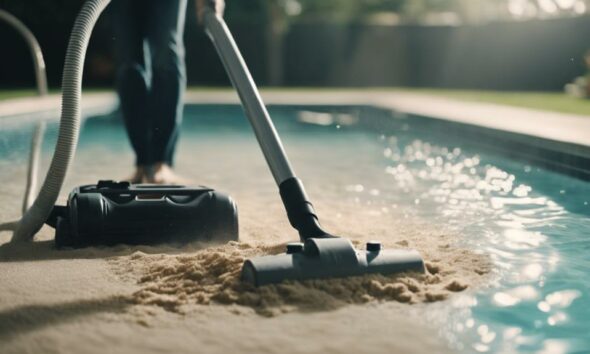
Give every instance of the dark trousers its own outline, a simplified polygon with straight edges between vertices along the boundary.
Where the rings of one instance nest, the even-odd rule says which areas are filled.
[[[186,87],[186,77],[183,38],[185,16],[187,4],[186,0],[114,0],[111,5],[114,25],[114,39],[117,61],[116,85],[127,132],[136,155],[136,165],[150,165],[160,161],[172,165],[182,117],[184,91]]]

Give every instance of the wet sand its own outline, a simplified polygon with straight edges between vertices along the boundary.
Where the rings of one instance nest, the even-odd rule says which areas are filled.
[[[179,249],[170,246],[94,248],[60,251],[52,249],[51,230],[44,228],[33,245],[16,247],[5,244],[10,234],[0,233],[0,339],[3,353],[42,352],[136,353],[173,351],[218,353],[235,352],[281,353],[330,352],[401,352],[406,353],[447,352],[447,345],[438,335],[438,330],[424,320],[433,302],[446,301],[456,293],[474,291],[485,282],[490,267],[488,257],[457,247],[458,236],[439,225],[404,214],[403,208],[386,210],[378,201],[385,196],[360,198],[347,192],[347,186],[362,182],[366,190],[387,188],[383,170],[361,154],[348,154],[337,147],[317,153],[306,141],[289,143],[287,147],[326,228],[360,243],[372,239],[381,239],[387,247],[417,248],[429,264],[427,275],[405,274],[391,277],[375,276],[345,280],[317,281],[273,286],[258,290],[241,287],[235,278],[243,258],[264,253],[275,253],[287,242],[298,238],[286,220],[276,188],[253,140],[229,139],[222,143],[213,139],[184,140],[180,148],[178,163],[180,173],[199,182],[228,192],[237,200],[240,210],[240,242],[221,246],[194,244]],[[80,152],[63,194],[76,185],[93,182],[98,177],[121,178],[127,174],[132,160],[128,150],[117,160],[109,147],[91,145]],[[21,200],[24,166],[15,165],[13,171],[1,173],[0,198],[7,201],[0,210],[2,221],[17,218]]]

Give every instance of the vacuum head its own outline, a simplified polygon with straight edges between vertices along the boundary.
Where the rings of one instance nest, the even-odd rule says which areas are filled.
[[[322,278],[355,276],[370,273],[379,273],[386,274],[403,271],[424,271],[423,261],[417,251],[382,250],[380,243],[369,243],[365,251],[356,250],[349,240],[331,236],[320,227],[319,220],[301,182],[295,175],[291,167],[279,137],[253,80],[226,24],[213,8],[207,7],[203,13],[204,25],[238,94],[277,185],[291,225],[298,231],[300,238],[304,243],[297,243],[288,245],[286,254],[256,258],[245,261],[242,270],[242,279],[257,286],[281,282],[285,280],[300,280]]]
[[[242,269],[242,280],[257,286],[279,283],[285,280],[299,280],[337,278],[376,273],[385,275],[393,273],[411,271],[424,272],[424,261],[418,252],[414,250],[384,250],[379,242],[368,242],[365,250],[357,250],[348,239],[334,237],[332,238],[309,238],[303,243],[292,243],[287,245],[287,249],[285,254],[266,256],[250,259],[245,262]]]
[[[238,239],[238,221],[237,206],[229,196],[206,187],[193,188],[174,185],[156,185],[142,184],[132,185],[127,182],[101,181],[94,185],[88,185],[75,188],[69,195],[67,206],[55,206],[47,223],[56,229],[55,242],[57,247],[72,247],[76,248],[96,245],[137,244],[185,243],[198,240],[202,241],[225,242]]]

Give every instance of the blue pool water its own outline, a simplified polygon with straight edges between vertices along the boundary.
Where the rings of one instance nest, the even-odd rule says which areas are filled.
[[[590,241],[588,237],[590,229],[590,184],[523,163],[510,160],[455,143],[435,134],[429,137],[420,134],[420,127],[414,127],[410,124],[407,132],[383,138],[384,153],[391,165],[387,168],[398,185],[416,198],[416,210],[419,215],[452,225],[466,237],[464,243],[491,256],[495,266],[493,283],[476,295],[456,299],[454,308],[445,319],[440,313],[438,319],[445,327],[443,333],[456,348],[471,352],[590,353],[590,282],[588,275],[590,268]]]
[[[457,295],[446,302],[431,305],[426,319],[441,328],[440,333],[456,352],[508,353],[512,352],[539,353],[590,353],[590,239],[590,184],[525,163],[511,160],[447,136],[443,132],[427,131],[415,120],[391,116],[370,108],[290,107],[273,107],[271,113],[296,168],[305,180],[314,179],[314,164],[324,164],[323,169],[339,169],[342,176],[331,185],[362,205],[380,209],[398,209],[407,214],[449,227],[464,236],[461,245],[490,256],[495,266],[488,286],[476,291]],[[251,131],[237,106],[194,106],[187,109],[179,155],[181,162],[193,157],[205,161],[210,154],[229,159],[239,150],[257,150]],[[132,157],[120,121],[113,116],[86,120],[80,141],[79,159],[98,159],[119,156],[122,165],[130,164]],[[9,165],[23,166],[26,160],[29,127],[4,126],[0,134],[0,177],[3,181],[12,173],[6,172]],[[50,125],[44,150],[49,152],[55,140],[55,125]],[[7,199],[11,194],[0,187],[0,196]],[[373,124],[382,120],[396,124]],[[263,163],[261,158],[252,163]]]

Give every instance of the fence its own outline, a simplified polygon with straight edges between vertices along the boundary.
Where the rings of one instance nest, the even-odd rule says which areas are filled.
[[[582,56],[590,47],[590,16],[572,18],[523,22],[495,23],[479,26],[440,27],[406,26],[382,26],[358,24],[304,23],[294,24],[289,27],[281,42],[278,57],[276,48],[271,48],[266,24],[246,25],[229,21],[230,26],[256,80],[263,84],[271,83],[270,54],[274,50],[274,60],[280,60],[282,71],[279,84],[286,86],[391,86],[436,87],[519,90],[561,90],[566,82],[585,72]],[[189,83],[197,85],[227,85],[228,81],[208,39],[189,15],[185,37]],[[90,85],[111,85],[114,71],[109,18],[107,14],[100,22],[91,41],[86,65],[85,82]],[[61,69],[71,22],[65,21],[54,23],[48,19],[30,25],[45,50],[49,79],[52,86],[58,86],[61,79]],[[1,56],[0,75],[0,86],[30,86],[34,81],[29,69],[30,63],[21,61],[28,50],[9,29],[0,25],[0,35],[5,49],[20,52]]]

